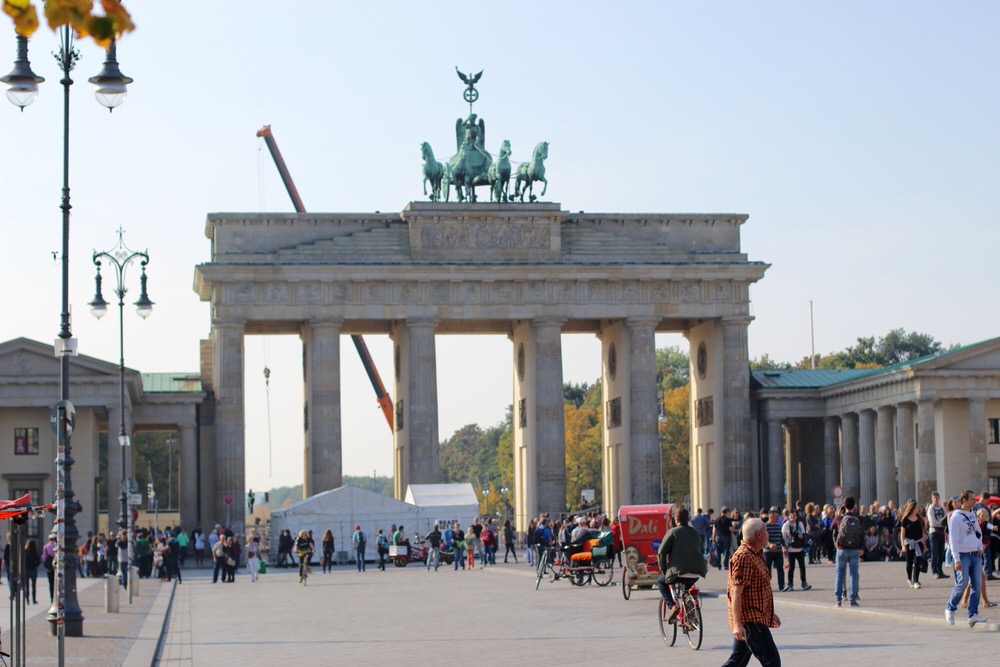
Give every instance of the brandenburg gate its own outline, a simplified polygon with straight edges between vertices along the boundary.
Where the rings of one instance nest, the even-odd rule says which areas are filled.
[[[205,231],[211,242],[211,260],[195,268],[195,289],[212,307],[211,357],[215,405],[214,514],[225,517],[224,497],[244,497],[244,335],[299,333],[304,347],[305,492],[307,496],[342,485],[341,336],[347,334],[389,334],[394,344],[391,394],[395,404],[394,467],[396,496],[402,498],[408,484],[440,482],[436,347],[439,334],[503,333],[510,337],[514,416],[515,513],[520,530],[539,511],[561,511],[566,503],[562,333],[595,333],[602,341],[602,382],[605,405],[603,443],[603,505],[612,512],[621,504],[659,502],[661,487],[654,333],[683,332],[690,342],[692,366],[692,501],[698,505],[752,505],[755,455],[750,430],[748,333],[750,285],[762,278],[769,265],[748,260],[739,244],[744,215],[571,213],[554,203],[411,203],[399,214],[210,214]],[[242,503],[234,504],[232,522],[242,522]]]

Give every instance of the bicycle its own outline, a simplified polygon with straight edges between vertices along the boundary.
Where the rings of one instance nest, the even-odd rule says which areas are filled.
[[[658,608],[658,617],[660,629],[663,640],[671,646],[675,644],[679,630],[685,634],[690,647],[694,650],[698,650],[702,644],[703,632],[703,619],[701,611],[701,601],[699,589],[693,583],[688,590],[682,582],[676,581],[670,585],[671,595],[678,610],[676,617],[672,622],[670,618],[670,609],[666,600],[661,596]],[[672,630],[668,630],[668,626],[672,626]]]
[[[540,550],[541,555],[538,561],[537,570],[537,575],[535,589],[538,590],[541,580],[545,577],[547,572],[551,577],[551,581],[559,580],[560,575],[553,561],[555,554],[555,549],[551,547],[547,547]]]
[[[300,555],[299,572],[299,583],[306,585],[308,576],[311,571],[309,564],[312,553]]]

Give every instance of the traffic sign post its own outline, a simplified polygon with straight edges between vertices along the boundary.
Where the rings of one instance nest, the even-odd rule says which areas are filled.
[[[832,488],[832,493],[834,501],[834,505],[838,507],[843,504],[844,496],[844,491],[842,485],[834,485]]]

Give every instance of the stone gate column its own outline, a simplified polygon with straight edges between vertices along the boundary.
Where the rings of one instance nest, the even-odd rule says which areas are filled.
[[[565,506],[566,500],[565,441],[565,422],[561,346],[561,331],[564,320],[545,320],[535,319],[533,323],[536,341],[536,382],[537,392],[536,425],[538,433],[538,504],[541,511],[553,511]]]
[[[987,420],[985,410],[985,400],[980,397],[970,397],[968,401],[969,411],[969,445],[970,463],[969,476],[970,488],[979,491],[987,488],[988,480],[987,447]]]
[[[825,417],[824,422],[824,483],[823,498],[832,498],[832,490],[833,486],[841,484],[840,465],[840,439],[838,417]]]
[[[197,517],[198,477],[197,427],[193,421],[179,424],[179,448],[178,452],[179,466],[179,496],[178,505],[182,524],[185,530],[189,532],[200,525]]]
[[[912,403],[901,403],[896,406],[896,420],[898,471],[898,499],[901,504],[910,498],[916,498],[919,503],[929,502],[931,498],[923,499],[918,497],[916,488],[915,473],[914,426],[914,412]]]
[[[395,424],[395,490],[397,499],[404,499],[408,484],[437,483],[440,479],[438,456],[438,415],[435,334],[439,320],[411,318],[393,328],[392,337],[395,344],[394,366],[396,379],[395,394],[397,398]]]
[[[660,447],[657,417],[659,413],[656,382],[655,329],[659,322],[659,318],[653,319],[628,318],[626,322],[629,338],[629,354],[628,358],[629,390],[628,413],[630,444],[630,456],[626,464],[630,467],[631,504],[648,504],[661,502],[662,496],[662,455]],[[617,506],[607,510],[617,512]]]
[[[245,507],[243,500],[245,492],[244,369],[244,322],[214,322],[212,331],[213,349],[213,384],[215,391],[215,455],[216,497],[204,500],[220,523],[224,522],[236,530],[243,530]],[[232,504],[228,506],[223,501],[227,497],[232,499]]]
[[[773,418],[767,420],[768,428],[768,487],[765,496],[767,505],[783,506],[785,477],[785,436],[781,419]]]
[[[714,355],[716,359],[721,359],[723,366],[723,399],[722,414],[724,431],[723,450],[725,473],[726,497],[731,499],[733,505],[743,508],[755,506],[752,489],[753,475],[751,467],[749,384],[749,358],[747,336],[750,320],[746,318],[732,318],[721,320],[723,344],[722,355]]]
[[[877,499],[884,503],[888,501],[877,497],[875,438],[875,429],[876,413],[872,408],[859,411],[859,458],[860,480],[860,494],[858,501],[864,504],[870,504]]]
[[[859,426],[858,413],[844,413],[841,417],[842,461],[842,485],[844,489],[844,497],[851,496],[858,500],[861,488],[860,479]]]
[[[785,429],[785,485],[786,493],[782,495],[782,500],[776,505],[780,507],[793,507],[795,500],[801,499],[801,466],[800,447],[802,426],[797,419],[786,420]]]
[[[309,321],[302,329],[305,360],[304,369],[304,419],[305,423],[304,480],[303,495],[307,498],[318,493],[340,487],[342,483],[342,446],[340,372],[340,334],[342,321],[337,320]]]
[[[935,402],[932,398],[918,401],[917,406],[917,452],[915,461],[918,498],[921,502],[928,502],[933,491],[938,489],[935,434]]]
[[[896,497],[898,490],[895,461],[894,432],[894,410],[892,406],[879,406],[877,410],[876,427],[876,493],[880,503],[885,504],[891,500],[895,500],[895,506],[900,507],[905,499]]]

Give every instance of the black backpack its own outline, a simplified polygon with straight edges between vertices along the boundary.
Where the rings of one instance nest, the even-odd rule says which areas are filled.
[[[858,549],[862,548],[864,531],[860,521],[857,517],[851,514],[845,514],[841,517],[838,527],[836,538],[836,546],[845,549]]]

